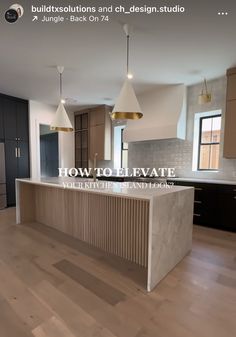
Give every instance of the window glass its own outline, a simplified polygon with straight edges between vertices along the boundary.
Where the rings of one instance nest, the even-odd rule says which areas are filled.
[[[200,120],[199,154],[198,165],[198,170],[217,170],[219,167],[220,144],[221,128],[221,116],[217,116],[209,117],[202,117]]]

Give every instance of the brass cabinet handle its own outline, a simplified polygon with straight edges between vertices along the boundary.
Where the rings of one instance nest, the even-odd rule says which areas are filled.
[[[18,149],[19,148],[15,147],[15,156],[17,159],[18,155]]]

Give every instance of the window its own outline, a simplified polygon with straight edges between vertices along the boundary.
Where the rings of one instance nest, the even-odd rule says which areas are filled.
[[[199,139],[198,162],[198,170],[218,170],[219,166],[219,156],[220,146],[221,124],[221,116],[219,113],[218,115],[202,117],[200,118],[199,129]]]

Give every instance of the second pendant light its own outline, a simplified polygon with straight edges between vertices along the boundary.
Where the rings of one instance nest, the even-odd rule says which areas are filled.
[[[120,94],[117,99],[115,105],[111,114],[111,119],[115,120],[120,119],[124,120],[125,119],[136,120],[142,118],[143,115],[138,101],[131,83],[132,75],[129,71],[129,51],[130,35],[130,31],[129,27],[126,23],[123,27],[126,35],[127,45],[127,78],[126,78],[122,88]]]

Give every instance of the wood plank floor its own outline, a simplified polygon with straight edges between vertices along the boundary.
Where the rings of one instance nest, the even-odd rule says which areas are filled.
[[[107,255],[63,234],[39,224],[15,225],[15,208],[0,211],[0,337],[132,337],[236,337],[236,234],[198,227],[194,227],[193,251],[160,283],[152,293],[146,294],[145,283],[146,270]]]

